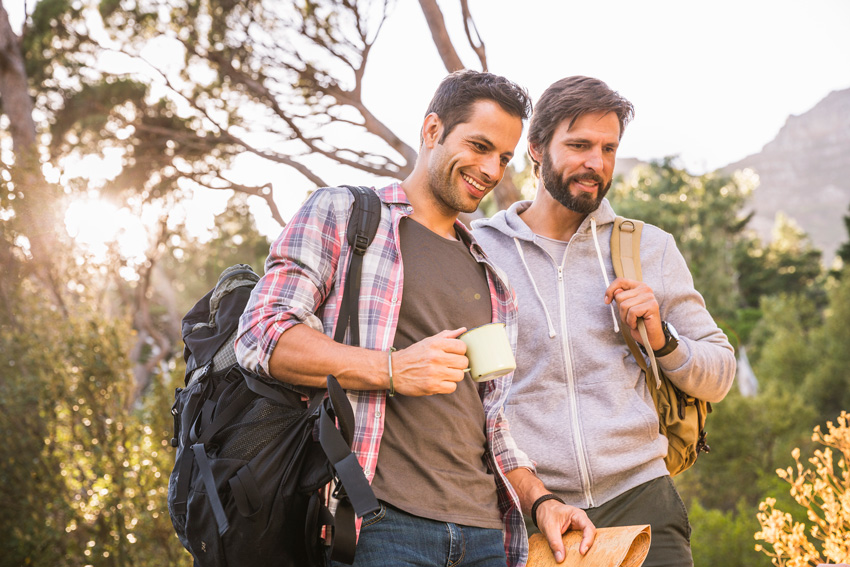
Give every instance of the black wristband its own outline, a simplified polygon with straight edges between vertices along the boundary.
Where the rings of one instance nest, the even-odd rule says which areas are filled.
[[[548,493],[538,498],[533,504],[531,510],[531,518],[534,526],[540,528],[537,524],[537,509],[539,505],[546,501],[554,499],[563,504],[566,504],[561,498],[554,494]]]

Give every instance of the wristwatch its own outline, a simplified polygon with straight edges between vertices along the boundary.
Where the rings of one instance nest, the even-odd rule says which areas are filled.
[[[677,348],[679,340],[679,335],[673,325],[663,320],[661,324],[663,330],[666,342],[660,349],[652,351],[656,357],[663,357],[673,352]]]

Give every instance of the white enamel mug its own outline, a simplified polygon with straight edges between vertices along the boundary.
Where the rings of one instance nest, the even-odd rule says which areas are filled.
[[[474,381],[479,382],[490,380],[506,375],[515,370],[516,364],[506,331],[504,323],[490,323],[468,330],[459,337],[467,346],[466,355],[469,361],[468,371]]]

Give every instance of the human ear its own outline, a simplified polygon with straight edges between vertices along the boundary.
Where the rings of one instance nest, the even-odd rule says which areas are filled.
[[[437,114],[432,112],[425,117],[422,129],[422,142],[425,147],[432,148],[438,143],[442,136],[443,129],[443,125],[441,120]]]
[[[541,153],[535,144],[529,143],[527,147],[527,151],[533,162],[538,164],[542,161],[541,158]]]

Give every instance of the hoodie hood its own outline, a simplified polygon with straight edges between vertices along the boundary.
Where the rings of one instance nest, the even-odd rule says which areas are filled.
[[[536,236],[520,217],[519,215],[531,206],[532,201],[526,200],[516,202],[506,210],[500,211],[491,218],[479,219],[472,222],[472,229],[494,229],[512,238],[533,242]],[[616,215],[608,200],[604,198],[597,209],[588,215],[582,222],[574,238],[591,238],[591,219],[594,219],[598,229],[608,224],[613,224]]]

